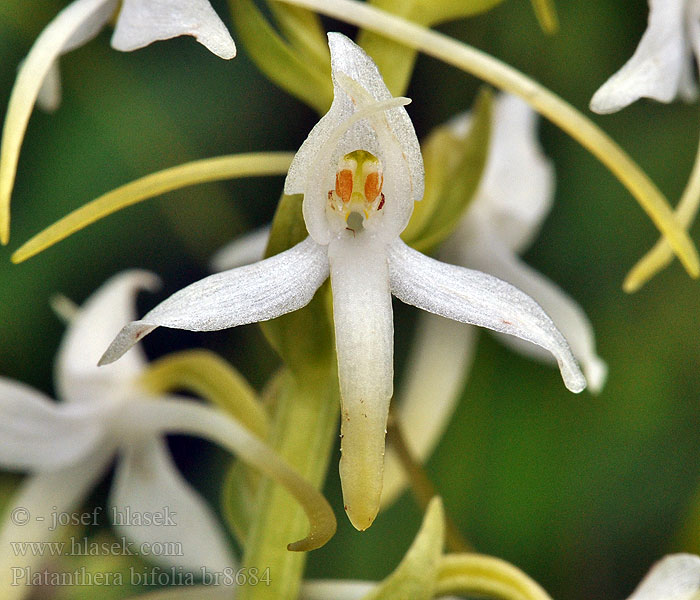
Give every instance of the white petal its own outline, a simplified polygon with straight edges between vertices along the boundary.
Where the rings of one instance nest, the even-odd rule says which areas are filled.
[[[568,342],[574,355],[581,365],[591,391],[597,393],[603,388],[607,374],[607,364],[596,354],[594,333],[590,322],[579,305],[554,283],[521,261],[515,255],[488,236],[483,234],[464,249],[464,262],[472,267],[487,272],[510,283],[536,300],[553,321]],[[536,357],[548,359],[552,356],[542,351],[540,347],[510,336],[502,336],[503,340],[525,354]]]
[[[686,102],[694,102],[698,97],[698,87],[696,82],[697,76],[696,61],[693,60],[693,52],[695,57],[700,56],[700,4],[696,2],[687,3],[685,22],[687,33],[687,37],[685,41],[688,59],[684,61],[679,83],[679,96]]]
[[[300,600],[359,600],[367,594],[377,587],[377,583],[369,581],[337,580],[316,580],[303,583],[301,593]]]
[[[38,94],[36,102],[38,107],[45,112],[54,112],[60,106],[62,95],[60,71],[58,58],[52,64],[44,79]]]
[[[478,331],[475,327],[459,323],[428,313],[421,313],[405,371],[405,378],[394,400],[393,416],[397,420],[406,444],[413,457],[420,462],[425,462],[434,449],[448,424],[460,398],[473,359]],[[386,453],[384,480],[381,500],[382,508],[392,503],[405,487],[406,479],[404,469],[390,446]]]
[[[59,51],[61,56],[89,42],[99,34],[116,10],[118,0],[102,0],[102,5],[94,12],[87,17],[65,42]],[[36,100],[38,107],[45,111],[50,112],[57,110],[61,102],[61,80],[58,56],[52,63],[44,78]]]
[[[101,28],[113,12],[117,0],[77,0],[61,11],[51,23],[44,29],[35,42],[20,68],[10,99],[3,129],[0,159],[0,212],[7,213],[6,217],[0,216],[0,221],[9,222],[9,208],[11,191],[14,184],[20,149],[29,118],[43,82],[59,55],[66,51],[66,45],[73,41],[75,36],[84,37],[83,32]],[[7,231],[3,228],[0,232],[0,240],[6,243]]]
[[[169,39],[184,35],[193,36],[213,53],[224,59],[232,59],[236,54],[236,48],[228,30],[216,13],[208,0],[123,0],[112,40],[112,46],[119,51],[130,51],[145,47],[155,41]]]
[[[440,262],[425,256],[405,245],[400,239],[389,246],[389,268],[392,293],[404,302],[451,319],[484,327],[519,337],[544,347],[556,357],[566,387],[575,393],[585,389],[586,382],[564,338],[539,305],[531,298],[511,285],[492,276],[476,271]]]
[[[168,567],[180,567],[185,570],[199,573],[203,567],[219,573],[235,564],[222,529],[212,511],[198,494],[182,477],[169,454],[165,441],[157,436],[137,440],[125,447],[116,471],[109,503],[116,518],[113,522],[115,529],[122,535],[137,544],[162,544],[161,548],[170,549],[162,554],[153,553],[145,559]],[[162,521],[149,525],[130,522],[127,510],[134,516],[147,514],[160,515]]]
[[[628,600],[690,600],[696,597],[700,588],[700,557],[689,554],[673,554],[663,558],[654,565],[635,590]]]
[[[64,44],[60,54],[65,54],[82,46],[96,37],[114,15],[118,6],[119,0],[102,0],[98,11],[94,13],[91,17],[83,21],[80,25],[78,29],[74,31],[70,37]],[[73,4],[77,4],[83,0],[78,0]]]
[[[466,226],[469,230],[479,229],[482,222],[487,222],[491,230],[514,251],[520,252],[530,245],[551,207],[555,183],[553,166],[543,153],[537,138],[537,116],[526,102],[510,94],[500,94],[494,106],[493,126],[486,166],[475,199],[469,206],[465,216]],[[464,129],[461,123],[457,122],[455,126]]]
[[[100,412],[93,410],[79,410],[64,404],[58,404],[34,389],[14,381],[0,378],[0,464],[3,468],[14,469],[49,470],[70,464],[93,452],[104,438],[105,431]]]
[[[357,529],[363,530],[370,526],[378,510],[381,492],[386,424],[393,387],[393,316],[385,247],[383,243],[357,238],[333,240],[329,246],[329,254],[339,380],[342,401],[341,418],[341,450],[340,471],[345,508],[349,518]]]
[[[386,101],[392,98],[376,66],[361,48],[340,33],[328,33],[334,88],[334,101],[329,111],[314,127],[294,158],[285,183],[285,194],[304,193],[304,217],[309,233],[319,243],[328,243],[330,236],[325,216],[328,193],[333,188],[339,157],[361,148],[380,158],[384,172],[384,193],[386,198],[384,219],[387,223],[387,235],[398,235],[406,225],[413,208],[413,202],[423,197],[423,162],[414,128],[404,108],[398,107],[383,111],[353,124],[344,132],[342,125],[357,111],[367,107],[373,101]],[[342,137],[336,142],[336,131],[343,131]]]
[[[100,364],[108,364],[116,360],[137,342],[157,327],[161,326],[198,331],[212,331],[271,319],[303,307],[310,302],[316,291],[328,276],[327,248],[318,245],[309,237],[290,249],[260,262],[210,276],[179,291],[147,313],[142,320],[133,322],[125,326],[114,340],[100,360]]]
[[[270,231],[270,225],[255,230],[236,239],[220,249],[215,253],[210,262],[211,271],[219,272],[246,265],[263,260],[269,237]]]
[[[135,296],[140,289],[154,290],[159,284],[157,277],[147,271],[130,270],[112,277],[86,300],[67,329],[58,352],[55,372],[58,392],[63,399],[70,402],[83,401],[94,403],[106,399],[105,389],[121,384],[126,384],[140,374],[146,362],[142,349],[132,353],[117,365],[99,369],[97,363],[104,349],[119,331],[123,324],[136,318]]]
[[[68,468],[27,477],[21,484],[17,492],[9,502],[0,531],[0,596],[5,600],[18,600],[28,595],[31,588],[20,584],[24,581],[19,579],[13,583],[13,576],[22,577],[22,570],[28,568],[32,571],[40,569],[47,557],[35,556],[29,549],[24,553],[16,552],[12,544],[27,542],[49,542],[66,533],[66,527],[59,527],[53,532],[48,530],[53,526],[53,514],[72,513],[80,508],[82,502],[107,468],[114,448],[105,446],[98,449],[96,453]],[[23,519],[28,517],[27,523],[22,525]]]
[[[700,57],[700,3],[696,1],[691,1],[686,3],[686,11],[685,20],[687,31],[687,36],[686,45],[689,46],[688,53],[689,57],[685,64],[686,68],[681,77],[680,88],[680,94],[683,99],[688,102],[696,100],[698,96],[698,87],[696,83],[697,73],[697,62]],[[691,60],[694,53],[695,61]]]
[[[603,114],[615,112],[642,97],[652,98],[664,102],[670,102],[678,95],[682,74],[686,68],[685,62],[692,60],[687,45],[685,22],[686,1],[676,0],[650,0],[650,10],[648,26],[632,58],[595,93],[589,105],[592,111]]]

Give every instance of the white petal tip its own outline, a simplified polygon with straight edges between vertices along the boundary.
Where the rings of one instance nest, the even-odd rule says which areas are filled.
[[[129,349],[144,337],[154,330],[157,326],[148,324],[141,321],[136,321],[126,325],[120,332],[107,349],[98,362],[98,366],[103,366],[113,363],[126,353]]]
[[[614,99],[601,88],[594,95],[590,102],[589,107],[591,111],[600,114],[609,114],[614,113],[631,104],[632,100],[626,103],[621,102]]]
[[[581,392],[586,388],[587,384],[586,380],[580,372],[565,376],[564,381],[565,385],[569,391],[577,394]]]
[[[236,47],[232,42],[231,47],[222,49],[213,53],[221,58],[226,60],[230,60],[236,57],[237,53]]]
[[[589,106],[592,111],[598,114],[609,114],[614,113],[632,104],[642,98],[646,98],[664,103],[671,103],[677,95],[666,90],[659,92],[651,91],[640,93],[632,91],[626,86],[627,82],[623,81],[611,81],[607,84],[603,85],[594,95],[591,100]]]
[[[143,270],[133,270],[124,274],[132,276],[135,278],[134,284],[138,289],[153,293],[159,291],[162,287],[163,284],[161,278],[157,275],[149,271]]]
[[[563,359],[558,359],[560,371],[563,381],[567,389],[573,393],[581,393],[587,386],[587,381],[572,355]]]
[[[237,51],[234,41],[228,34],[227,31],[225,39],[212,39],[208,36],[202,36],[194,35],[196,41],[204,46],[215,55],[225,60],[230,60],[236,57]]]
[[[600,393],[606,382],[608,373],[608,366],[604,361],[597,357],[595,357],[583,365],[584,370],[589,390],[592,394],[596,394]]]

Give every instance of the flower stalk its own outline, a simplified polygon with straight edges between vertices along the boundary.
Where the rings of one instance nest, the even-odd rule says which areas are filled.
[[[80,29],[81,25],[87,20],[95,17],[108,19],[111,13],[110,8],[103,0],[86,0],[71,4],[41,33],[35,45],[39,50],[29,54],[20,71],[8,105],[8,113],[2,135],[0,161],[0,243],[6,245],[9,240],[10,206],[10,197],[15,178],[22,140],[35,102],[44,79],[49,72],[53,62],[52,57],[57,56],[62,49]]]
[[[691,277],[700,277],[700,259],[693,243],[674,215],[665,197],[649,177],[631,158],[625,151],[595,124],[572,106],[543,86],[499,60],[475,48],[366,4],[350,0],[276,0],[282,2],[315,10],[320,13],[378,33],[436,58],[474,75],[501,89],[522,97],[536,110],[570,135],[604,164],[633,195],[657,227],[666,237]]]
[[[669,265],[673,259],[673,252],[666,239],[662,238],[631,268],[623,283],[623,291],[633,293],[637,291],[658,273]],[[688,228],[696,217],[700,204],[700,141],[699,143],[694,164],[688,181],[675,211],[675,215],[682,226]]]
[[[549,35],[553,35],[557,33],[559,29],[559,22],[554,0],[532,0],[532,4],[534,12],[542,30]]]
[[[277,400],[269,444],[312,485],[320,488],[325,478],[336,433],[339,408],[337,381],[331,365],[327,370],[318,369],[315,380],[307,371],[303,381],[288,375]],[[248,535],[242,567],[249,569],[256,568],[261,572],[270,566],[270,585],[244,586],[237,591],[237,600],[291,600],[297,598],[306,559],[306,553],[288,551],[279,540],[298,539],[303,536],[307,526],[303,511],[280,486],[267,479],[261,482],[256,503],[258,510]]]
[[[155,394],[174,392],[181,389],[191,392],[224,410],[241,423],[252,433],[262,439],[266,436],[269,427],[266,413],[250,385],[230,364],[214,353],[206,350],[188,350],[166,356],[150,364],[141,377],[140,383],[148,390]]]
[[[285,175],[293,157],[293,153],[277,152],[268,153],[248,153],[224,156],[194,161],[156,172],[135,180],[108,192],[75,210],[36,235],[26,242],[12,255],[11,260],[15,263],[21,263],[87,226],[126,207],[171,191],[198,184],[248,176]]]

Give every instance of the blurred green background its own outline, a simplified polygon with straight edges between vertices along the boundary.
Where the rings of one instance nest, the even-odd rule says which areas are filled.
[[[611,368],[607,386],[599,396],[568,394],[555,371],[515,355],[483,334],[472,373],[457,414],[428,468],[451,514],[479,551],[508,559],[538,580],[556,599],[625,598],[654,561],[669,551],[700,551],[674,541],[700,482],[699,324],[698,286],[676,263],[633,297],[620,291],[624,274],[657,238],[656,231],[629,194],[594,158],[549,123],[542,123],[542,141],[557,170],[557,193],[554,208],[526,261],[558,283],[581,303],[596,328],[599,352]],[[37,231],[103,192],[155,170],[197,158],[244,151],[296,149],[318,117],[313,112],[273,86],[257,72],[239,43],[239,56],[231,62],[220,61],[191,39],[171,40],[128,55],[109,49],[107,34],[61,59],[65,100],[56,115],[34,113],[24,143],[13,201],[10,247],[0,249],[0,375],[18,379],[51,393],[52,360],[63,329],[47,302],[56,291],[80,302],[109,276],[123,268],[146,268],[163,276],[162,293],[141,297],[141,310],[206,274],[206,258],[231,237],[271,219],[283,179],[258,179],[194,187],[130,208],[97,224],[22,265],[10,265],[10,253]],[[646,25],[647,2],[567,0],[558,2],[561,29],[554,38],[543,35],[526,0],[507,0],[488,14],[440,28],[496,56],[537,79],[585,112],[592,93],[631,55]],[[698,105],[663,105],[642,101],[614,116],[594,117],[640,164],[674,203],[679,197],[691,167],[699,132]],[[309,558],[309,574],[316,577],[382,578],[392,570],[413,538],[421,515],[409,496],[381,516],[367,533],[357,533],[342,514],[335,450],[326,493],[339,515],[339,535]],[[422,56],[407,96],[419,136],[471,104],[479,81]],[[162,330],[145,344],[152,355],[199,344],[222,352],[259,387],[277,365],[255,325],[203,336]],[[44,25],[68,2],[53,0],[4,0],[0,5],[0,110],[4,114],[17,66]],[[210,455],[210,468],[197,476],[214,499],[218,483],[218,455]],[[179,454],[185,471],[207,454],[200,444],[185,444]],[[403,309],[398,323],[410,322],[414,312]],[[397,330],[397,343],[405,344],[411,336]],[[213,3],[227,22],[224,2]]]

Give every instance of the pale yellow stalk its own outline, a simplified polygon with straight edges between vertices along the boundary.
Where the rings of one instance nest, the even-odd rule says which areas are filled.
[[[90,0],[85,2],[74,2],[66,7],[40,34],[20,68],[10,98],[3,128],[0,150],[0,244],[7,245],[9,238],[10,208],[11,193],[13,189],[22,141],[35,103],[44,80],[61,51],[81,27],[104,8],[105,0]]]
[[[541,28],[546,33],[552,35],[557,33],[559,28],[559,23],[554,0],[531,0],[532,2],[533,8]]]
[[[641,258],[629,272],[623,283],[624,292],[632,293],[637,291],[654,276],[672,262],[673,252],[667,241],[662,237],[649,252]],[[676,217],[683,227],[688,228],[694,220],[700,207],[700,144],[699,144],[693,168],[686,186],[675,212]]]
[[[72,212],[36,235],[24,244],[12,255],[11,260],[15,263],[20,263],[100,219],[126,207],[167,192],[202,183],[244,177],[275,175],[285,175],[293,157],[293,153],[279,152],[252,153],[224,156],[190,162],[148,175],[112,190]]]
[[[158,394],[184,390],[192,392],[218,406],[240,422],[252,433],[261,439],[265,439],[269,428],[268,417],[253,388],[233,366],[218,355],[208,350],[195,349],[169,354],[149,364],[141,378],[141,384],[151,391]]]

